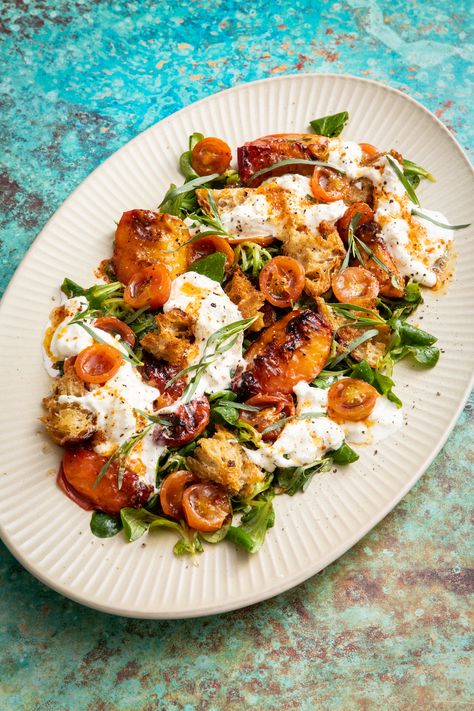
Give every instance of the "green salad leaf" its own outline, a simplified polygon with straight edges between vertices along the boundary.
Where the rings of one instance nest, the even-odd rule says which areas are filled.
[[[100,511],[94,511],[91,516],[90,527],[91,531],[96,537],[103,538],[113,537],[123,529],[121,518],[107,514]]]
[[[196,531],[193,531],[184,525],[184,523],[179,523],[154,514],[145,509],[123,508],[120,513],[123,526],[124,533],[128,541],[132,542],[138,539],[149,531],[155,528],[166,528],[172,530],[178,534],[179,539],[173,548],[176,555],[190,554],[192,555],[202,552],[203,548]]]
[[[283,468],[277,468],[274,474],[277,484],[279,492],[292,496],[301,491],[305,490],[316,473],[329,471],[332,465],[331,457],[327,457],[304,466]]]
[[[264,542],[266,535],[268,529],[274,526],[275,516],[272,501],[275,495],[273,490],[268,489],[257,498],[250,501],[248,505],[248,510],[242,517],[239,526],[230,526],[227,532],[226,538],[241,547],[249,553],[255,553],[260,549]]]
[[[335,114],[322,117],[310,121],[310,125],[315,134],[330,137],[338,137],[349,120],[349,114],[346,110]]]
[[[345,441],[338,450],[331,452],[330,457],[332,461],[336,464],[342,465],[346,465],[354,462],[359,459],[359,456]]]
[[[205,276],[219,283],[223,282],[225,274],[225,270],[226,256],[223,252],[217,251],[201,258],[192,263],[188,270],[188,271],[192,271]]]

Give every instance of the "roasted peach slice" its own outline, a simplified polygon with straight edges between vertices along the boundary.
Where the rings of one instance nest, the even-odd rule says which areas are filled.
[[[123,283],[128,284],[135,272],[159,262],[164,264],[168,269],[171,279],[186,271],[189,264],[189,249],[187,245],[183,246],[190,238],[189,232],[180,218],[164,213],[157,213],[146,210],[134,209],[123,214],[117,227],[115,237],[113,261],[117,278]]]
[[[265,136],[244,144],[238,148],[238,167],[240,176],[243,183],[256,187],[264,180],[273,175],[281,175],[285,173],[298,173],[308,175],[312,174],[314,167],[310,165],[288,165],[267,173],[252,180],[253,174],[262,169],[270,167],[274,163],[288,159],[326,160],[328,152],[328,138],[311,134],[276,134]]]
[[[277,394],[291,392],[295,384],[302,380],[310,382],[317,376],[323,367],[329,354],[332,338],[332,330],[312,309],[292,311],[264,331],[261,335],[250,347],[245,355],[248,366],[234,385],[245,400],[258,393]]]

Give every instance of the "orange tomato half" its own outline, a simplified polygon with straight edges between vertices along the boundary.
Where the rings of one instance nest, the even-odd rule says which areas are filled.
[[[372,273],[365,269],[360,267],[349,267],[342,272],[333,276],[331,282],[332,287],[335,297],[339,302],[363,307],[374,308],[376,301],[379,291],[379,284],[377,279]]]
[[[291,257],[283,256],[277,256],[270,260],[262,269],[259,276],[259,283],[260,289],[266,298],[272,305],[283,308],[292,306],[301,295],[305,282],[305,272],[303,266],[296,260]]]
[[[222,252],[226,258],[225,266],[228,267],[234,262],[234,254],[233,250],[227,241],[221,237],[216,235],[209,235],[196,240],[190,244],[191,258],[191,262],[195,261],[216,252]]]
[[[231,514],[231,507],[228,495],[221,486],[211,483],[197,483],[187,487],[184,491],[182,499],[182,504],[185,518],[188,525],[195,530],[205,532],[213,532],[219,530]]]
[[[329,388],[328,395],[328,413],[329,417],[337,422],[352,421],[358,421],[366,419],[370,414],[374,408],[378,395],[377,390],[371,385],[364,381],[353,378],[345,378],[335,383]]]
[[[160,503],[164,513],[169,516],[178,519],[183,519],[183,512],[182,501],[185,488],[197,480],[191,472],[184,470],[178,470],[168,475],[163,481],[160,488]]]
[[[162,263],[157,263],[146,267],[134,273],[124,292],[124,301],[133,308],[138,309],[147,306],[152,310],[156,310],[162,306],[168,300],[171,290],[171,280],[167,268]]]
[[[328,203],[337,201],[343,199],[348,188],[348,182],[347,178],[331,168],[320,166],[316,166],[311,179],[310,184],[313,195],[318,202]]]
[[[217,173],[222,174],[227,170],[230,164],[232,155],[230,148],[227,143],[218,138],[208,137],[200,141],[193,147],[191,160],[192,166],[196,173],[201,176],[209,175],[213,173]]]
[[[99,343],[94,344],[82,350],[76,358],[74,365],[75,371],[79,378],[85,382],[93,384],[103,384],[115,375],[123,362],[122,356],[118,350],[111,345]]]

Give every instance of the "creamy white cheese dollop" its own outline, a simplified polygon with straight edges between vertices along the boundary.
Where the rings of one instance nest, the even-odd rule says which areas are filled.
[[[219,329],[243,318],[238,308],[225,293],[219,283],[195,272],[187,272],[177,277],[172,283],[171,294],[163,309],[166,313],[176,307],[186,312],[191,318],[195,319],[194,330],[195,339],[199,349],[199,353],[189,365],[197,363],[203,354],[209,337]],[[244,335],[240,333],[232,347],[223,353],[218,355],[209,365],[199,381],[195,394],[212,393],[229,387],[236,368],[243,363],[242,348]],[[205,353],[214,354],[216,345],[212,345]]]
[[[264,195],[256,194],[251,194],[241,203],[229,210],[221,213],[220,217],[225,230],[231,234],[238,236],[253,237],[261,237],[276,236],[278,233],[278,228],[271,218],[271,207]]]

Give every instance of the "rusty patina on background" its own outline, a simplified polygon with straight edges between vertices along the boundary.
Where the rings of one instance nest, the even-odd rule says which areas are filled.
[[[0,704],[0,709],[80,710],[151,709],[198,711],[257,709],[448,709],[473,708],[471,612],[473,577],[470,542],[472,503],[472,404],[467,406],[446,447],[419,483],[377,528],[337,562],[296,589],[260,605],[226,615],[194,621],[152,622],[110,617],[72,603],[38,583],[2,548]],[[277,4],[260,2],[142,2],[7,0],[2,4],[0,25],[4,71],[0,77],[3,160],[0,177],[3,208],[0,274],[3,289],[39,229],[68,195],[96,165],[134,135],[175,110],[221,88],[267,76],[302,71],[350,73],[383,81],[411,94],[438,115],[467,150],[474,145],[474,130],[468,107],[472,85],[468,81],[473,44],[468,0],[444,3],[358,0],[337,3],[285,0]],[[34,503],[25,491],[25,504],[34,513]]]

